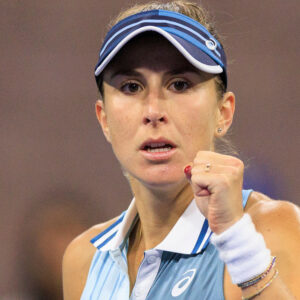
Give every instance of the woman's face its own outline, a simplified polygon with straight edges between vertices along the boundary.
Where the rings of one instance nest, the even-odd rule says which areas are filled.
[[[218,100],[213,76],[202,72],[193,67],[167,40],[156,34],[147,34],[135,38],[124,47],[105,70],[103,83],[105,102],[98,101],[96,107],[97,115],[107,139],[111,144],[115,154],[122,166],[129,175],[150,186],[158,186],[172,185],[185,180],[183,170],[184,166],[193,161],[196,154],[199,150],[213,150],[213,141],[218,129],[221,125],[224,133],[227,129],[223,119],[222,100]]]

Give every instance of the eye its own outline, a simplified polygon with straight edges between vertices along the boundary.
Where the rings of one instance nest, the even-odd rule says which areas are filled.
[[[142,88],[139,83],[133,82],[125,82],[121,87],[121,91],[127,94],[135,94],[141,91],[142,89]]]
[[[172,82],[169,87],[170,89],[176,92],[183,92],[187,90],[189,87],[190,89],[191,84],[188,82],[184,80],[176,80]]]

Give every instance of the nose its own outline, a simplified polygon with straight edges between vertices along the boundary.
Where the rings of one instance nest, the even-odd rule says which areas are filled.
[[[161,124],[166,123],[167,123],[167,118],[163,103],[164,101],[163,99],[159,99],[161,98],[157,96],[152,95],[154,96],[149,96],[146,102],[145,103],[145,107],[143,119],[143,124],[146,125],[151,125],[155,127]]]

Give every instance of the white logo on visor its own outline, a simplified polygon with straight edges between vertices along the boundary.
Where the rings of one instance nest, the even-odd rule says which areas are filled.
[[[208,48],[213,51],[214,50],[217,48],[217,42],[213,39],[209,39],[208,41],[207,39],[205,43],[207,47]]]
[[[196,269],[191,269],[187,271],[182,275],[184,275],[188,273],[190,274],[188,275],[182,279],[178,282],[177,283],[173,288],[171,293],[173,297],[177,297],[181,295],[188,287],[192,281],[196,273]]]

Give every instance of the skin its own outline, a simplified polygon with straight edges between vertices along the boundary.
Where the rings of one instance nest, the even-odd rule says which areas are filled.
[[[218,234],[226,230],[243,216],[242,200],[243,162],[237,158],[220,154],[214,152],[214,139],[225,134],[231,125],[234,113],[235,103],[234,93],[227,92],[222,99],[218,99],[213,76],[202,72],[192,67],[179,52],[164,39],[154,34],[146,34],[134,39],[123,48],[106,69],[104,76],[104,92],[105,102],[99,100],[96,104],[96,114],[105,136],[125,172],[136,200],[136,204],[140,219],[129,238],[128,263],[128,272],[132,290],[144,251],[153,248],[163,240],[194,197],[201,212],[208,219],[211,229]],[[272,254],[277,256],[277,267],[280,274],[269,287],[255,299],[295,299],[300,296],[300,290],[297,281],[299,277],[300,262],[297,256],[300,251],[299,239],[300,235],[300,220],[298,208],[289,202],[275,201],[253,191],[244,210],[251,215],[257,230],[262,233]],[[88,241],[115,221],[111,220],[92,228],[73,241],[66,250],[63,263],[64,289],[65,299],[79,299],[84,287],[89,267],[96,249]],[[157,161],[145,156],[140,150],[140,146],[145,140],[164,136],[176,145],[175,152],[166,159]],[[241,299],[242,291],[232,283],[226,269],[224,279],[224,289],[225,299],[235,300]],[[191,173],[186,176],[183,171],[187,165],[191,165]],[[205,172],[205,166],[208,162],[212,165],[210,172]],[[222,133],[218,132],[217,128],[222,128]],[[137,234],[141,229],[142,235]]]

